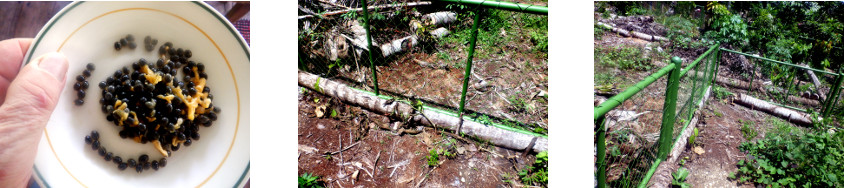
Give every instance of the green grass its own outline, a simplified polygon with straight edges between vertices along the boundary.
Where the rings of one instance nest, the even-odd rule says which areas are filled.
[[[321,181],[319,176],[316,176],[312,174],[306,173],[304,173],[298,177],[298,187],[303,188],[320,188],[324,187],[325,182]]]
[[[746,140],[751,140],[756,137],[758,133],[756,129],[755,128],[753,121],[747,121],[739,120],[740,124],[742,124],[741,130],[742,134]]]
[[[476,43],[475,58],[488,58],[501,56],[508,44],[518,44],[523,38],[533,45],[531,52],[542,58],[547,57],[548,41],[548,20],[547,16],[492,9],[487,9],[477,12],[481,18]],[[450,46],[452,51],[457,51],[461,47],[466,54],[471,37],[472,20],[476,12],[470,11],[463,11],[458,14],[458,23],[460,23],[452,34],[441,39],[437,42],[441,46]],[[460,6],[454,6],[450,8],[460,11],[464,8]]]
[[[651,56],[644,57],[643,50],[637,47],[622,45],[623,46],[611,47],[598,47],[596,46],[594,51],[596,64],[604,66],[617,68],[622,69],[647,70],[651,68]]]

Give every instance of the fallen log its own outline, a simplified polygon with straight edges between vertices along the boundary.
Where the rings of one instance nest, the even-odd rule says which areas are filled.
[[[421,1],[419,2],[415,2],[409,3],[380,5],[372,6],[367,7],[368,10],[379,9],[389,8],[404,7],[409,7],[425,5],[429,5],[432,3],[429,1]],[[322,17],[343,14],[353,11],[361,11],[364,9],[360,8],[353,8],[355,9],[350,9],[335,11],[327,12],[322,14],[310,15],[303,15],[298,17],[298,19],[303,19],[315,17]]]
[[[775,116],[779,117],[795,124],[806,126],[812,125],[812,121],[809,115],[786,108],[771,104],[765,101],[748,96],[748,95],[739,93],[732,99],[736,103],[745,106],[754,110],[759,110]]]
[[[605,23],[601,22],[597,22],[597,25],[608,29],[625,37],[627,37],[631,36],[645,40],[652,41],[669,41],[668,39],[664,37],[651,35],[639,32],[633,31],[629,31],[619,28],[615,27],[612,25]]]
[[[783,89],[775,87],[770,87],[766,89],[761,86],[770,84],[766,84],[760,80],[754,82],[752,90],[751,90],[749,82],[720,76],[716,78],[715,82],[721,86],[728,87],[750,91],[759,91],[765,93],[771,93],[775,92],[782,93],[785,91]],[[803,96],[799,96],[789,95],[787,98],[789,101],[806,105],[816,107],[820,106],[820,101],[815,99]],[[703,78],[704,75],[700,73],[693,70],[690,70],[687,74],[690,76],[697,74],[699,78]]]
[[[681,152],[685,150],[685,146],[694,129],[696,126],[700,116],[700,111],[697,111],[692,119],[686,128],[682,130],[680,134],[675,142],[669,155],[665,161],[660,164],[652,177],[650,181],[650,187],[661,188],[665,187],[669,187],[672,179],[671,174],[672,171],[671,166],[676,163],[676,159],[680,156]],[[706,91],[702,100],[697,104],[699,109],[701,109],[710,95],[711,87],[708,87]]]
[[[442,11],[444,12],[437,12],[426,14],[422,16],[422,20],[428,25],[435,26],[437,26],[449,23],[457,20],[456,15],[456,13],[452,12]]]
[[[359,106],[378,113],[393,116],[404,119],[408,117],[412,120],[430,126],[432,122],[439,127],[451,130],[456,130],[460,125],[460,119],[456,116],[445,114],[432,110],[426,110],[418,114],[413,113],[414,109],[411,105],[401,102],[387,102],[389,101],[351,88],[338,82],[317,76],[306,72],[298,71],[298,82],[299,86],[308,88],[322,94],[337,98],[347,103]],[[525,150],[535,136],[501,129],[494,126],[489,126],[468,120],[464,120],[462,126],[462,131],[465,135],[474,136],[484,140],[487,140],[498,146],[515,150]],[[535,152],[548,151],[548,139],[543,137],[539,137],[531,149]],[[428,120],[424,119],[426,115]]]
[[[819,97],[822,101],[826,100],[826,97],[824,93],[820,89],[821,84],[819,80],[813,70],[805,69],[805,70],[809,75],[811,79],[813,84],[814,84],[815,90]],[[803,66],[808,68],[812,68],[807,64],[800,64]]]
[[[624,37],[630,37],[630,33],[628,31],[618,28],[616,28],[611,25],[605,23],[599,22],[596,24],[612,31],[613,32],[618,33],[618,34],[623,36]]]
[[[393,54],[394,54],[408,50],[418,44],[417,37],[412,35],[410,36],[394,40],[388,43],[384,44],[380,46],[382,53],[382,57],[387,57]]]

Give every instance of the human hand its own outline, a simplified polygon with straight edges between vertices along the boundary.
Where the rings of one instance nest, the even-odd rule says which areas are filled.
[[[61,91],[65,85],[68,66],[67,58],[60,53],[52,52],[35,58],[21,69],[21,63],[33,39],[9,39],[0,41],[0,187],[25,187],[30,177],[39,142],[43,131],[59,99]]]

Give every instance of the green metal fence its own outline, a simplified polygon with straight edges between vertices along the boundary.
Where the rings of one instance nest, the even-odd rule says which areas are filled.
[[[742,75],[744,83],[738,85],[748,85],[746,93],[756,98],[769,101],[773,104],[792,109],[804,112],[817,112],[824,117],[829,117],[832,112],[840,105],[836,105],[840,97],[840,91],[842,75],[834,72],[812,68],[805,65],[796,65],[792,63],[779,61],[742,52],[722,48],[723,51],[740,55],[749,59],[752,65],[750,72]],[[812,71],[816,76],[820,84],[816,86],[813,82],[808,71]]]
[[[484,0],[394,1],[382,0],[318,1],[299,0],[299,69],[341,81],[352,87],[371,92],[380,97],[396,98],[400,101],[420,100],[427,106],[451,111],[466,119],[511,129],[516,126],[520,131],[547,136],[547,56],[537,57],[547,53],[547,7],[534,5]],[[537,24],[544,26],[545,30],[533,29]],[[536,45],[522,46],[512,41]],[[536,41],[541,38],[545,43]],[[506,77],[519,79],[501,79]]]
[[[677,57],[672,58],[671,63],[646,77],[641,81],[597,106],[594,111],[596,152],[596,176],[598,187],[631,187],[635,186],[644,187],[647,183],[659,164],[666,158],[680,131],[688,125],[707,88],[712,84],[717,74],[718,66],[717,60],[720,56],[719,43],[711,47],[697,59],[689,63],[683,68],[682,60]]]

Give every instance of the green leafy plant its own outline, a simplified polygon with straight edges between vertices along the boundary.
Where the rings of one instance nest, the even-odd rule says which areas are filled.
[[[432,166],[430,167],[437,166],[439,163],[439,155],[436,149],[431,149],[433,150],[430,150],[428,157],[427,155],[428,162],[428,166]]]
[[[769,185],[773,187],[842,187],[844,183],[841,178],[844,174],[844,166],[839,162],[844,160],[844,146],[842,142],[844,134],[837,131],[828,131],[827,124],[816,128],[806,129],[798,128],[778,118],[770,118],[765,121],[774,127],[767,132],[765,138],[750,142],[744,142],[738,148],[747,153],[747,160],[740,160],[737,165],[738,169],[729,177],[741,183],[748,183],[760,185]]]
[[[611,67],[616,67],[622,69],[626,69],[645,70],[651,68],[651,59],[648,57],[644,57],[642,50],[637,47],[625,46],[620,46],[616,48],[610,48],[596,47],[595,54],[596,59],[598,64],[602,64],[607,65]]]
[[[751,121],[747,121],[739,120],[740,124],[742,124],[741,131],[743,135],[746,140],[751,140],[757,136],[758,132],[754,129],[753,122]]]
[[[298,187],[301,188],[320,188],[324,187],[324,182],[320,181],[320,177],[312,174],[306,173],[304,173],[298,177]]]
[[[690,174],[689,170],[684,167],[680,167],[676,172],[672,173],[673,177],[672,182],[672,187],[676,187],[687,188],[692,187],[690,183],[685,182],[686,178]]]
[[[698,128],[695,127],[692,134],[688,139],[688,141],[689,147],[693,147],[695,146],[695,142],[696,138],[697,137],[699,132]]]
[[[748,37],[747,25],[742,19],[740,15],[726,15],[722,16],[716,16],[716,19],[712,21],[712,30],[708,31],[705,35],[705,37],[713,40],[721,42],[723,44],[731,44],[741,46],[748,42]]]
[[[548,170],[548,155],[547,151],[543,151],[536,155],[536,159],[534,164],[527,167],[518,173],[522,182],[527,185],[547,186],[548,180],[547,172]]]

